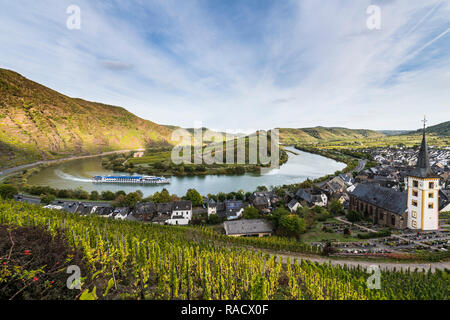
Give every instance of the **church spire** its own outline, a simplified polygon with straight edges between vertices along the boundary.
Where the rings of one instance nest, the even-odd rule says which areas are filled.
[[[431,168],[430,163],[427,143],[426,140],[426,123],[427,121],[425,116],[423,121],[424,123],[423,133],[423,137],[421,145],[419,152],[417,163],[415,168],[412,172],[412,175],[419,177],[425,178],[430,177],[434,177],[435,175]]]

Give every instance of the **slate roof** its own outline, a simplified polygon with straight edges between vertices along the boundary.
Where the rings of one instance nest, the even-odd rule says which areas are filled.
[[[157,208],[154,202],[144,202],[142,203],[137,203],[134,209],[134,213],[137,214],[151,214],[155,213]]]
[[[192,208],[192,203],[191,201],[183,200],[181,201],[177,201],[173,202],[172,206],[172,210],[178,211],[183,210],[191,210]]]
[[[256,219],[254,220],[248,220],[228,221],[224,222],[224,228],[227,235],[249,234],[262,233],[272,233],[273,229],[272,225],[268,221],[260,219]]]
[[[354,196],[361,200],[394,213],[398,214],[402,214],[406,211],[407,207],[407,196],[406,192],[400,192],[390,188],[382,187],[377,185],[371,184],[358,184],[352,194]]]

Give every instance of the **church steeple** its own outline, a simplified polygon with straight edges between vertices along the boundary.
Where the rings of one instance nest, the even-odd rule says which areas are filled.
[[[427,143],[426,140],[426,123],[427,121],[425,116],[424,118],[423,138],[422,141],[421,146],[419,152],[417,163],[415,168],[412,172],[412,175],[418,177],[425,178],[429,178],[434,177],[436,176],[432,170],[430,164],[428,149]]]

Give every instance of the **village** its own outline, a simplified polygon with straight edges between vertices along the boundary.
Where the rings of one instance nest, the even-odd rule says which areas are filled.
[[[165,203],[139,202],[132,207],[113,206],[110,202],[100,202],[56,200],[44,207],[59,210],[84,216],[91,215],[108,218],[169,225],[216,225],[215,229],[229,236],[259,237],[277,235],[277,231],[270,219],[275,211],[281,208],[293,215],[298,215],[306,219],[305,212],[316,212],[314,220],[305,231],[306,235],[316,232],[317,236],[310,238],[310,244],[322,249],[326,245],[331,246],[336,254],[351,255],[388,254],[403,252],[413,253],[418,250],[447,251],[450,244],[450,150],[433,148],[428,151],[425,134],[420,151],[401,148],[380,148],[364,151],[369,152],[378,165],[365,169],[361,165],[356,171],[339,174],[310,188],[299,188],[296,192],[267,190],[266,188],[231,199],[217,199],[217,197],[202,197],[201,203],[194,206],[191,200],[179,200]],[[431,181],[427,207],[425,205],[425,192],[421,188],[416,178]],[[36,204],[40,204],[40,198],[26,195],[16,195],[15,200]],[[422,218],[417,226],[418,200],[423,208]],[[251,209],[258,213],[256,216],[246,216],[244,212]],[[426,225],[425,213],[429,216],[434,225]],[[338,213],[329,208],[339,206]],[[418,191],[424,193],[420,202]],[[299,241],[306,237],[300,236]]]

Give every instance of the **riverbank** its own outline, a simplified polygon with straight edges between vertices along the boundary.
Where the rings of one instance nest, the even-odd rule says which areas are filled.
[[[42,165],[46,165],[57,164],[62,162],[75,160],[93,158],[98,157],[105,156],[117,153],[126,153],[133,152],[144,151],[144,149],[138,149],[134,150],[125,150],[111,151],[98,154],[91,155],[87,155],[73,156],[65,158],[48,160],[44,160],[18,166],[4,169],[0,171],[0,182],[8,176],[16,172],[23,170],[28,169]]]

